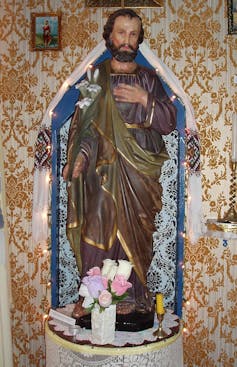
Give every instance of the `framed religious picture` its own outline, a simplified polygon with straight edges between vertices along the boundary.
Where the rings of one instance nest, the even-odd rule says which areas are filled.
[[[61,14],[59,13],[47,12],[49,13],[31,13],[31,47],[33,51],[56,50],[61,50]]]
[[[108,7],[137,8],[148,8],[163,7],[164,5],[164,0],[85,0],[85,3],[86,7]]]
[[[227,0],[228,10],[228,34],[237,34],[237,0]]]

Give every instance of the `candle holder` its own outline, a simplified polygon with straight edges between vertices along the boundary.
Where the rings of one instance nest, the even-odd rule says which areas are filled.
[[[230,205],[229,210],[225,213],[223,218],[219,218],[216,220],[211,220],[211,219],[207,221],[207,229],[211,231],[227,232],[229,237],[229,232],[231,232],[231,238],[235,238],[237,234],[237,210],[236,212],[237,204],[237,182],[236,178],[237,174],[237,119],[237,113],[233,113],[232,134],[232,154],[230,162],[231,171],[230,190],[230,199],[229,197]],[[221,237],[225,237],[221,235]],[[234,237],[233,236],[234,233]]]
[[[237,234],[237,214],[236,210],[237,196],[237,161],[232,161],[231,165],[232,173],[231,171],[230,192],[230,205],[229,210],[225,213],[223,218],[218,218],[216,221],[210,220],[207,221],[207,226],[208,230],[229,233]]]
[[[162,325],[164,317],[164,314],[161,314],[157,313],[158,324],[158,328],[157,330],[153,332],[153,336],[157,337],[158,339],[162,339],[166,337],[167,335],[164,331]]]
[[[231,173],[230,196],[230,207],[228,211],[225,214],[223,218],[224,219],[220,219],[219,222],[234,224],[237,224],[237,213],[235,208],[236,204],[237,185],[236,178],[237,163],[236,161],[232,161],[231,167],[232,171]]]

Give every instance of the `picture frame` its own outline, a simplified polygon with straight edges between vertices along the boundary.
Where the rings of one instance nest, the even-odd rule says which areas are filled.
[[[47,50],[56,51],[61,50],[61,13],[53,12],[46,12],[42,13],[31,13],[31,49],[34,51],[43,51]]]
[[[88,7],[93,7],[97,8],[104,7],[113,7],[132,8],[150,8],[163,7],[164,5],[164,0],[85,0],[85,6]]]
[[[237,0],[227,0],[228,21],[228,34],[237,34]]]

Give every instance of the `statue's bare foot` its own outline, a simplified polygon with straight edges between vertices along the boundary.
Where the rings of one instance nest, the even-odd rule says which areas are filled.
[[[76,303],[72,313],[72,317],[76,319],[77,319],[88,314],[88,313],[82,305],[83,299],[78,299],[80,300]]]

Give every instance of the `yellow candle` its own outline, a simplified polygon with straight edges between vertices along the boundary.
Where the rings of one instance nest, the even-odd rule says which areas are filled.
[[[161,315],[165,313],[165,311],[163,303],[163,294],[159,293],[157,294],[156,295],[156,310],[157,314],[161,314]]]

